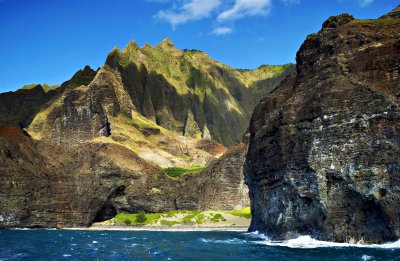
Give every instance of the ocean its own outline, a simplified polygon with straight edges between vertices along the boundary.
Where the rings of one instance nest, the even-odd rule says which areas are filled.
[[[360,260],[364,261],[381,260],[400,260],[400,241],[382,245],[360,246],[333,243],[314,240],[307,236],[303,236],[296,239],[282,242],[270,242],[266,236],[255,233],[229,232],[177,232],[155,231],[99,231],[77,230],[0,230],[0,260],[149,260],[230,260],[271,260],[275,261],[288,260]]]

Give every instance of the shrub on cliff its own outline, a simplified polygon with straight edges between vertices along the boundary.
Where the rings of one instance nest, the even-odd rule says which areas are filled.
[[[131,225],[131,220],[129,219],[124,219],[123,223],[128,226]]]
[[[141,211],[137,214],[136,219],[137,223],[138,223],[142,224],[146,222],[147,218],[144,211]]]

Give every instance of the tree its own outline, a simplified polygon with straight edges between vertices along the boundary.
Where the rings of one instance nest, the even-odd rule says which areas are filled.
[[[146,222],[147,218],[144,211],[141,211],[137,214],[136,219],[137,223],[141,223],[141,224]]]

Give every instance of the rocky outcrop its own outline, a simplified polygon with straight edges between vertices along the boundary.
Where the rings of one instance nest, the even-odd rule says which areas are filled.
[[[212,161],[204,171],[198,174],[184,176],[181,181],[182,185],[185,189],[182,189],[182,194],[177,198],[181,199],[177,201],[178,206],[182,205],[185,210],[185,204],[196,202],[196,206],[192,206],[192,208],[205,210],[210,209],[226,210],[239,209],[250,206],[247,186],[244,183],[243,166],[247,149],[247,144],[241,143],[231,148],[219,158]],[[183,204],[181,201],[183,198]]]
[[[67,89],[82,85],[87,85],[92,81],[97,71],[92,70],[88,65],[83,70],[79,70],[71,79],[67,81],[57,88],[49,88],[49,86],[35,85],[27,86],[15,92],[9,92],[0,94],[0,125],[10,125],[17,126],[21,128],[27,128],[29,125],[42,108],[61,95],[64,90]]]
[[[88,86],[82,85],[72,88],[67,88],[60,97],[39,112],[29,126],[28,131],[35,139],[45,139],[49,142],[53,142],[58,144],[75,145],[90,141],[95,138],[103,136],[107,137],[111,135],[110,118],[122,114],[131,117],[131,111],[135,109],[128,95],[124,90],[119,75],[106,66],[99,70],[95,77]]]
[[[19,91],[10,95],[21,100],[21,108],[15,109],[0,105],[0,109],[4,114],[4,121],[1,117],[0,125],[18,125],[20,129],[7,128],[0,129],[0,197],[0,227],[22,226],[28,227],[87,226],[93,222],[113,217],[117,212],[159,212],[177,209],[200,209],[213,208],[230,210],[248,205],[247,191],[243,181],[242,168],[246,146],[235,146],[225,155],[218,159],[227,149],[222,143],[230,146],[239,141],[246,128],[256,101],[269,92],[293,69],[293,65],[277,66],[261,66],[254,70],[237,70],[213,60],[201,51],[178,50],[168,38],[157,46],[144,45],[141,49],[133,41],[123,50],[114,49],[107,58],[106,64],[96,71],[86,67],[56,89],[45,92],[40,88],[20,91],[31,94],[38,91],[37,95],[18,97]],[[176,166],[183,167],[208,165],[212,161],[212,165],[200,174],[188,175],[181,179],[174,179],[165,175],[161,168]],[[0,101],[9,97],[1,93]],[[21,118],[12,116],[20,111]],[[22,127],[26,133],[21,133]]]
[[[380,17],[380,19],[386,19],[390,18],[395,19],[400,19],[400,5],[398,6],[390,12],[387,14]]]
[[[240,168],[245,154],[242,146],[224,156],[204,172],[193,176],[189,175],[184,179],[174,179],[167,176],[157,168],[152,166],[124,147],[113,144],[89,144],[68,148],[33,140],[16,127],[2,127],[0,131],[0,207],[0,227],[69,227],[90,226],[93,222],[102,221],[113,217],[120,212],[160,212],[178,209],[192,210],[202,208],[233,209],[247,203],[240,197],[246,195],[242,177],[236,168]]]
[[[282,83],[255,108],[250,125],[250,142],[245,167],[246,181],[249,187],[253,218],[251,224],[250,231],[266,232],[271,238],[278,240],[303,235],[310,235],[318,239],[331,241],[377,243],[398,239],[400,235],[400,150],[400,91],[399,67],[400,61],[400,19],[356,20],[347,14],[327,19],[320,32],[308,36],[296,56],[297,66],[296,71]]]
[[[64,227],[87,226],[93,222],[113,217],[116,213],[121,211],[132,212],[143,210],[150,212],[157,212],[175,209],[175,198],[174,181],[167,177],[162,172],[148,164],[132,152],[121,146],[110,144],[88,144],[82,147],[74,147],[74,149],[63,148],[32,140],[16,128],[10,127],[0,128],[0,195],[2,199],[0,203],[0,227]]]
[[[194,118],[193,114],[191,110],[189,110],[187,114],[187,116],[185,122],[183,135],[186,136],[196,138],[196,137],[198,138],[202,137],[202,133],[199,128]],[[206,127],[207,126],[203,127],[206,128]]]
[[[256,103],[281,81],[285,76],[293,70],[293,65],[277,66],[262,66],[254,70],[236,70],[212,59],[204,52],[193,50],[178,50],[169,38],[154,47],[147,44],[140,48],[133,40],[122,50],[115,48],[107,57],[106,64],[121,76],[122,85],[131,98],[132,102],[140,113],[168,130],[188,135],[188,126],[195,129],[190,132],[189,136],[200,136],[204,130],[208,130],[211,138],[227,146],[231,146],[239,141],[247,127],[252,112]]]

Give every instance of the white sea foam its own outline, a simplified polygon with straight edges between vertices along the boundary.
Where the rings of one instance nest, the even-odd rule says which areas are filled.
[[[200,238],[200,241],[204,243],[210,243],[227,244],[243,244],[247,242],[246,240],[236,239],[238,238],[222,240],[212,239],[208,239]]]
[[[71,255],[69,254],[63,254],[63,257],[71,257]]]
[[[260,231],[253,231],[255,232],[244,233],[245,236],[252,239],[267,240],[269,240],[269,238],[266,234],[260,233],[258,232]]]
[[[313,248],[336,247],[350,247],[371,248],[378,248],[389,249],[400,248],[400,240],[391,243],[381,244],[372,244],[368,245],[362,244],[338,243],[336,242],[322,241],[314,239],[309,236],[300,236],[300,237],[293,239],[285,241],[270,241],[272,240],[256,241],[255,243],[267,245],[272,246],[282,246],[292,248],[301,248],[308,249]]]
[[[121,238],[121,240],[127,241],[128,240],[136,239],[136,237],[123,237],[125,238]]]
[[[14,228],[10,228],[10,230],[33,230],[35,229],[29,228],[20,228],[16,227]]]
[[[373,260],[373,257],[372,257],[368,255],[364,255],[366,254],[362,255],[361,260],[364,261],[368,261]]]

